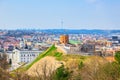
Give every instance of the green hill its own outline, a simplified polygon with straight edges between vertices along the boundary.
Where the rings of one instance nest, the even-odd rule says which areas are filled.
[[[28,70],[31,66],[42,58],[48,56],[53,56],[57,58],[58,59],[60,59],[62,55],[62,53],[57,52],[57,47],[56,49],[55,45],[52,45],[52,46],[48,48],[45,52],[41,53],[34,61],[25,67],[26,70]]]
[[[23,80],[27,80],[29,76],[30,80],[39,80],[37,79],[44,80],[91,80],[89,79],[94,80],[119,80],[120,78],[120,64],[117,62],[108,62],[104,57],[96,56],[84,56],[76,54],[65,54],[57,52],[57,48],[53,45],[44,52],[39,55],[33,62],[28,65],[26,65],[23,69],[23,66],[18,69],[18,71],[11,72],[11,74],[10,74],[13,78],[15,77],[13,80],[18,80],[16,77],[21,78],[20,74],[25,77],[28,77],[25,79],[20,79]],[[56,64],[60,64],[60,66],[59,66],[55,69],[55,66],[53,67],[55,70],[56,71],[50,72],[52,73],[47,76],[46,77],[46,73],[53,69],[50,67],[44,68],[45,74],[44,74],[37,76],[33,76],[33,74],[40,74],[41,72],[44,73],[40,70],[44,69],[41,67],[45,65],[49,65],[50,62],[52,62]],[[47,63],[48,64],[44,63],[44,60],[46,60],[49,62]],[[40,63],[41,63],[40,66],[36,65]],[[46,69],[50,68],[49,69],[49,70]],[[53,63],[52,65],[54,65]],[[86,76],[87,74],[87,78]],[[43,61],[43,64],[42,62]],[[36,70],[38,71],[35,71]],[[29,73],[31,74],[28,74]]]
[[[52,45],[52,46],[48,48],[45,52],[41,53],[35,60],[26,66],[25,65],[25,70],[27,70],[34,64],[41,59],[47,56],[51,56],[56,58],[56,60],[63,61],[66,63],[68,63],[74,60],[76,60],[78,62],[84,61],[89,57],[87,56],[83,56],[75,54],[69,54],[63,55],[63,53],[57,52],[57,47],[56,49],[55,45]]]

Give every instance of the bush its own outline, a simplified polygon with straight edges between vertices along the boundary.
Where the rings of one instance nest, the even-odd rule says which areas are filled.
[[[61,67],[56,70],[53,80],[68,80],[69,78],[70,73],[69,73],[68,69],[64,68],[64,65],[61,66]]]
[[[82,61],[80,61],[78,65],[78,69],[80,69],[84,66]]]
[[[115,59],[120,65],[120,51],[119,51],[115,53]]]

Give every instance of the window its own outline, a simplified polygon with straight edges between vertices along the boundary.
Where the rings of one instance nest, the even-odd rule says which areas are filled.
[[[35,54],[32,54],[32,56],[35,56]]]

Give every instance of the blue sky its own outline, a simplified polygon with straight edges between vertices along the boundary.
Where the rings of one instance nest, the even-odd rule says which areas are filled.
[[[60,28],[69,29],[120,29],[120,0],[0,0],[0,29],[41,29],[62,29]],[[61,22],[63,19],[63,27],[61,26]]]

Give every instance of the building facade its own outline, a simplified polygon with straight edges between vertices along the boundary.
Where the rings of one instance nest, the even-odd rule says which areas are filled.
[[[113,45],[120,45],[120,35],[112,35],[112,41]]]
[[[28,63],[34,60],[42,51],[34,50],[19,50],[15,49],[14,51],[13,49],[12,58],[13,59],[11,59],[13,63],[22,63],[20,62]]]
[[[60,43],[63,44],[68,44],[69,42],[69,36],[67,35],[61,35],[60,38]]]

